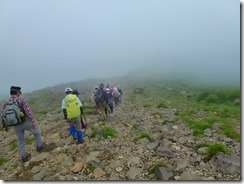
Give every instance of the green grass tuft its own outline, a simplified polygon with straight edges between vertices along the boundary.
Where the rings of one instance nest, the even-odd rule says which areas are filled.
[[[219,152],[223,152],[224,154],[231,155],[231,153],[230,149],[223,144],[221,143],[216,143],[214,144],[210,144],[208,147],[207,153],[205,155],[204,160],[208,161],[211,160],[212,157]]]
[[[0,167],[3,163],[7,162],[6,158],[5,160],[1,155],[0,158]]]
[[[143,138],[147,138],[149,141],[153,141],[153,138],[146,132],[139,132],[141,133],[137,136],[133,138],[133,142],[137,142],[139,140]]]

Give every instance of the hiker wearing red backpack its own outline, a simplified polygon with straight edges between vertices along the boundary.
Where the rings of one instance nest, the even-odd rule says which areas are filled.
[[[25,149],[25,138],[24,134],[26,130],[30,132],[34,135],[36,143],[36,150],[39,152],[48,151],[54,148],[55,144],[54,143],[48,144],[42,141],[41,135],[41,131],[40,130],[36,125],[31,108],[30,107],[25,100],[26,99],[19,97],[22,93],[21,91],[21,87],[15,86],[11,86],[10,91],[11,98],[2,105],[1,118],[4,130],[7,132],[9,131],[9,127],[12,127],[14,129],[17,139],[18,151],[22,161],[23,162],[30,160],[31,156]]]
[[[70,133],[75,141],[76,137],[78,139],[77,144],[83,143],[84,141],[82,135],[81,124],[81,120],[80,116],[82,109],[82,104],[81,102],[75,94],[72,94],[73,90],[70,88],[66,88],[65,91],[65,97],[62,101],[62,106],[64,117],[64,118],[69,125],[70,126],[69,129]]]

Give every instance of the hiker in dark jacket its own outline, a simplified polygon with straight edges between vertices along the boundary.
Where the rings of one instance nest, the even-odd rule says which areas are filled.
[[[11,94],[10,100],[12,101],[16,100],[17,103],[20,109],[20,110],[23,114],[22,121],[17,124],[12,126],[15,132],[17,139],[18,151],[23,163],[29,160],[30,160],[31,156],[25,149],[25,138],[24,134],[26,130],[30,132],[34,135],[36,143],[36,150],[39,152],[52,150],[55,146],[55,144],[46,144],[46,143],[42,141],[41,135],[41,131],[40,130],[36,125],[31,108],[30,107],[27,103],[24,98],[20,98],[21,93],[22,95],[21,88],[22,87],[15,86],[11,86],[10,91],[10,96]],[[2,105],[1,118],[4,130],[7,132],[9,131],[9,128],[6,123],[4,112],[7,105],[7,101]]]
[[[122,103],[122,98],[123,92],[120,86],[118,84],[117,87],[118,91],[120,94],[118,101],[120,103]]]
[[[113,105],[112,96],[110,92],[110,90],[111,89],[107,88],[105,90],[105,100],[108,105],[110,109],[111,113],[113,113]],[[105,109],[105,112],[107,116],[107,109]]]

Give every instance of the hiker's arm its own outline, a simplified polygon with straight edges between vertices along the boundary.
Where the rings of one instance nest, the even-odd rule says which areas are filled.
[[[21,102],[21,103],[25,114],[29,117],[32,123],[34,123],[34,119],[33,114],[31,109],[27,103],[23,98]]]
[[[6,108],[6,102],[2,105],[1,116],[2,127],[3,126],[2,128],[5,128],[5,132],[7,127],[7,126],[5,122],[4,121],[4,117],[3,117],[5,106]]]
[[[79,98],[77,98],[78,103],[80,107],[81,114],[84,115],[83,110],[83,106],[82,108],[83,105],[81,101],[80,102]]]
[[[82,115],[84,115],[83,108],[84,107],[80,106],[80,110]]]
[[[63,109],[64,119],[67,120],[67,113],[66,109]]]
[[[65,100],[63,98],[62,102],[61,107],[63,111],[65,121],[66,119],[67,121],[67,113]]]

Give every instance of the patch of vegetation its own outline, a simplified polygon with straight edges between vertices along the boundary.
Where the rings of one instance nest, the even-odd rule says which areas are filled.
[[[12,143],[10,147],[10,149],[11,151],[17,148],[17,143]]]
[[[95,137],[95,136],[97,133],[99,129],[99,127],[91,126],[91,128],[92,132],[91,137]]]
[[[224,154],[231,155],[231,153],[230,149],[223,144],[221,143],[216,143],[214,144],[210,144],[208,147],[207,153],[205,155],[204,160],[208,161],[212,159],[211,158],[219,152],[223,152]]]
[[[144,94],[144,88],[136,87],[138,88],[133,89],[133,93],[136,94]]]
[[[209,94],[205,99],[206,103],[218,103],[219,99],[219,97],[215,94]]]
[[[149,141],[153,141],[153,139],[147,132],[143,132],[143,131],[139,133],[139,135],[133,138],[133,142],[137,142],[139,140],[143,138],[147,138]]]
[[[84,114],[87,115],[96,115],[100,113],[95,109],[95,105],[93,108],[94,109],[84,109]]]
[[[149,108],[153,106],[150,104],[146,104],[142,106],[145,108]]]
[[[227,89],[213,90],[207,89],[209,90],[203,90],[199,92],[196,96],[197,96],[196,100],[199,102],[201,101],[205,101],[207,103],[235,103],[234,100],[240,98],[240,90],[238,89]]]
[[[230,138],[235,139],[239,141],[240,141],[240,133],[234,130],[232,126],[231,128],[231,126],[227,124],[224,124],[219,127],[224,135],[225,135]]]
[[[95,137],[98,132],[101,131],[101,133],[102,137],[107,138],[108,136],[115,137],[117,134],[116,130],[113,128],[107,125],[102,124],[100,125],[98,126],[100,127],[96,126],[97,127],[93,126],[91,127],[92,133],[91,137]]]
[[[16,164],[15,162],[12,166],[13,169],[16,169],[18,166],[17,162]]]
[[[207,143],[198,143],[200,144],[196,144],[194,148],[194,150],[197,150],[202,147],[208,147],[210,145]]]
[[[4,159],[1,155],[0,157],[0,166],[8,160]]]
[[[162,122],[160,123],[163,125],[164,125],[168,123],[176,123],[174,122],[177,120],[173,119],[168,120],[170,119],[166,119]]]
[[[160,160],[155,163],[151,165],[147,168],[148,173],[150,174],[154,173],[155,169],[159,167],[167,167],[167,165],[164,161]]]
[[[134,130],[138,130],[139,128],[139,124],[137,123],[133,123],[132,128]]]
[[[26,144],[30,144],[35,141],[35,138],[34,137],[30,137],[25,139],[26,143]]]
[[[188,126],[192,129],[193,133],[193,136],[198,136],[203,134],[205,129],[213,127],[212,126],[212,124],[207,122],[199,122],[192,120],[188,122]]]
[[[106,126],[102,126],[102,132],[103,130],[102,136],[105,138],[109,137],[107,136],[115,137],[117,133],[115,129],[109,126],[105,125]]]
[[[166,106],[162,101],[157,107],[158,108],[167,108],[167,104]]]
[[[86,168],[91,172],[92,172],[96,169],[95,168],[91,162],[89,162],[85,165],[88,166]]]
[[[158,117],[162,118],[162,113],[158,112],[155,112],[151,114],[154,118],[155,117],[160,116]]]
[[[161,133],[159,137],[159,138],[161,141],[164,137],[165,136],[164,133]]]
[[[202,147],[208,147],[207,151],[204,157],[204,160],[207,161],[211,160],[211,158],[219,152],[221,152],[228,155],[231,155],[231,152],[229,148],[225,145],[221,143],[216,143],[212,144],[208,143],[201,143],[197,144],[194,148],[196,150],[197,150]]]

